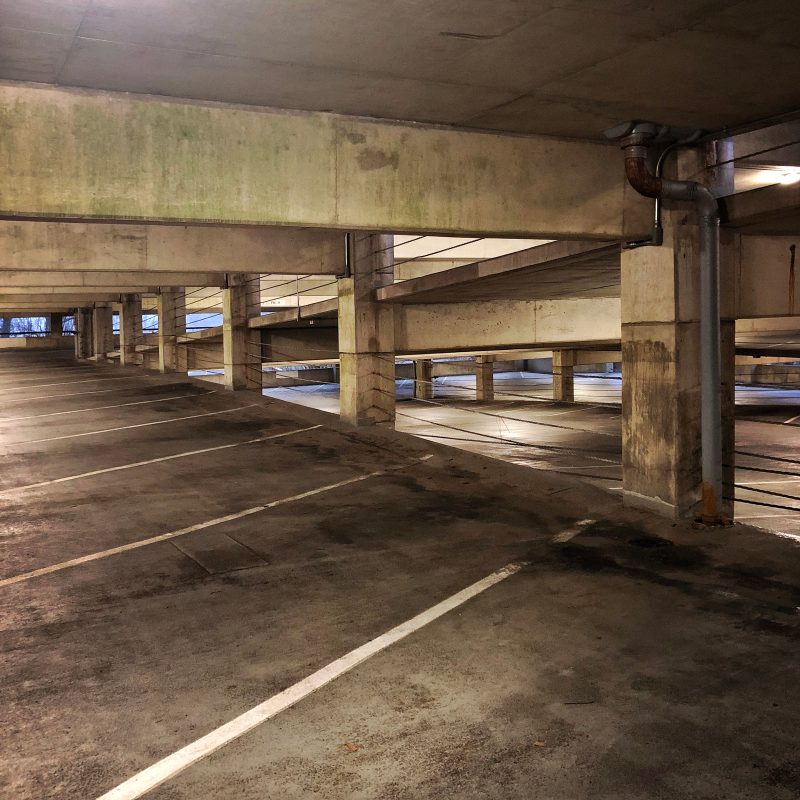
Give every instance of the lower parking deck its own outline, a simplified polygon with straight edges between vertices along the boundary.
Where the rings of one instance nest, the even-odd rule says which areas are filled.
[[[552,403],[552,375],[515,371],[495,374],[495,401],[475,403],[475,376],[451,376],[434,379],[435,400],[414,401],[412,381],[398,381],[397,429],[401,431],[524,466],[574,475],[614,493],[622,490],[621,421],[621,376],[617,374],[586,374],[575,377],[575,403]],[[800,388],[742,385],[736,388],[736,484],[726,488],[735,501],[735,519],[783,534],[800,537]],[[338,412],[338,384],[320,384],[265,390],[266,395],[334,413]]]
[[[556,471],[539,471],[391,431],[355,431],[316,411],[184,378],[84,363],[43,352],[0,354],[0,543],[1,553],[0,702],[4,711],[0,796],[21,800],[89,799],[438,798],[740,798],[794,800],[800,791],[800,766],[796,744],[800,566],[796,542],[742,526],[705,531],[624,509],[614,494]],[[614,407],[598,406],[598,433],[619,425]],[[553,425],[573,425],[564,409],[544,408]]]

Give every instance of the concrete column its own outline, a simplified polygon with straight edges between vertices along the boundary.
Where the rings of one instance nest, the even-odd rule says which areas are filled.
[[[247,328],[247,319],[260,315],[260,283],[258,274],[235,273],[228,276],[228,287],[223,289],[223,336],[224,382],[225,387],[231,390],[248,389],[261,389],[262,383],[260,349],[260,331]]]
[[[92,311],[92,353],[91,357],[95,360],[105,360],[109,351],[113,350],[114,341],[113,328],[113,311],[111,305],[95,305]]]
[[[177,337],[186,333],[186,308],[185,289],[180,288],[162,289],[157,298],[159,360],[159,370],[163,373],[181,371],[178,359],[178,350]]]
[[[119,326],[120,330],[120,366],[130,366],[142,362],[136,351],[136,345],[142,343],[142,307],[141,294],[128,294],[123,296],[120,308]]]
[[[569,402],[574,402],[574,376],[575,350],[554,350],[552,357],[553,395],[554,401]]]
[[[74,326],[75,334],[74,338],[75,354],[75,359],[87,359],[92,355],[93,349],[92,322],[92,310],[87,308],[82,308],[77,311],[74,316]]]
[[[61,336],[63,332],[63,322],[64,314],[60,313],[51,313],[49,316],[49,329],[52,336]]]
[[[414,376],[415,380],[414,387],[414,398],[420,400],[432,400],[434,396],[433,375],[432,361],[429,359],[419,359],[414,362]]]
[[[476,386],[476,401],[489,402],[494,400],[494,365],[492,356],[478,356],[475,360]]]
[[[353,425],[394,424],[395,415],[394,308],[389,304],[375,302],[374,289],[393,283],[394,270],[393,237],[389,235],[354,233],[350,235],[350,276],[338,280],[338,306],[340,365],[340,414],[343,420]]]
[[[699,295],[699,240],[696,214],[690,205],[666,202],[664,214],[664,246],[646,247],[622,252],[623,488],[625,504],[645,507],[674,518],[695,515],[701,498]],[[731,483],[734,439],[733,390],[734,377],[733,280],[729,247],[723,233],[721,248],[722,363],[723,463],[729,464],[723,479]],[[685,179],[711,174],[705,170],[709,153],[681,153],[677,171],[670,176]],[[722,512],[730,516],[732,504],[726,502]]]

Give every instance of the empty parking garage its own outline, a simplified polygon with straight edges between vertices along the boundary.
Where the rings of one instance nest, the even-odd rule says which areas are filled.
[[[791,3],[693,2],[668,7],[607,3],[325,3],[39,2],[0,3],[3,180],[0,184],[0,691],[5,723],[0,738],[0,795],[16,800],[232,798],[797,798],[800,787],[796,670],[800,595],[800,306],[795,287],[800,169],[796,10]]]

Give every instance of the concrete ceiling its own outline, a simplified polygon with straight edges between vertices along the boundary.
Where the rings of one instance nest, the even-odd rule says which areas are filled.
[[[672,0],[668,2],[625,0],[225,0],[0,0],[0,78],[261,105],[318,110],[521,132],[597,138],[607,126],[635,117],[714,129],[800,108],[800,5],[794,0]]]

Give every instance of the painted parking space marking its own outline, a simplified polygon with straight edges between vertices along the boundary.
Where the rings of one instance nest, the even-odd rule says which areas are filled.
[[[27,440],[13,443],[13,446],[28,444],[46,443],[49,442],[108,433],[176,422],[231,413],[256,406],[258,404],[250,404],[244,406],[219,411],[207,412],[162,420],[104,429],[32,440]]]
[[[565,543],[571,540],[577,536],[589,526],[593,524],[597,520],[591,519],[584,519],[577,522],[573,525],[563,530],[552,537],[552,542]]]
[[[18,417],[0,418],[0,424],[8,422],[20,421],[43,418],[96,411],[107,410],[125,407],[166,402],[173,400],[202,396],[215,393],[213,390],[168,397],[137,401],[100,407],[94,407],[45,413]]]
[[[144,375],[142,376],[119,376],[105,377],[107,376],[76,381],[61,382],[42,384],[37,384],[29,386],[23,386],[3,387],[3,391],[25,391],[25,390],[55,386],[73,385],[91,382],[118,380],[140,380],[149,376]]]
[[[357,476],[273,501],[199,523],[183,528],[83,556],[23,573],[0,580],[0,588],[22,582],[37,577],[65,570],[76,566],[173,539],[215,526],[230,522],[284,505],[390,473],[429,459],[433,455],[428,455],[416,460],[410,464],[406,464]]]
[[[100,796],[97,800],[135,800],[174,777],[186,769],[246,734],[348,672],[363,662],[452,611],[483,592],[519,572],[525,563],[511,563],[498,570],[328,664],[310,675],[142,771]]]
[[[39,488],[95,476],[139,467],[218,451],[283,438],[322,427],[321,425],[316,425],[286,432],[259,437],[243,441],[188,451],[161,457],[91,471],[16,487],[0,490],[0,496]]]
[[[3,399],[3,404],[37,402],[35,401],[45,400],[102,394],[124,391],[131,391],[131,387],[117,387],[115,388],[89,391],[87,392],[72,392],[63,394],[45,395],[32,398],[28,397],[9,399]]]

